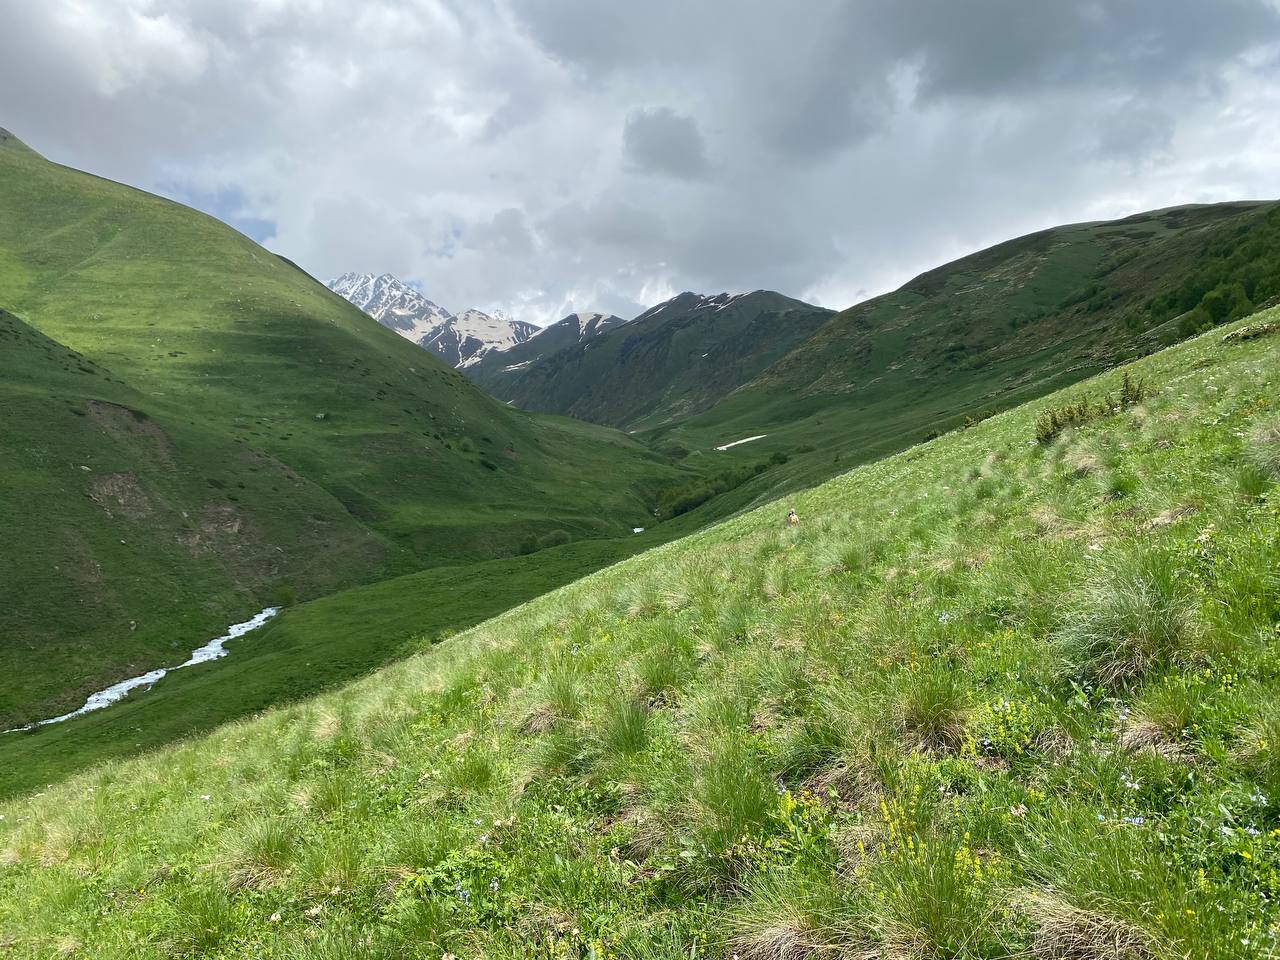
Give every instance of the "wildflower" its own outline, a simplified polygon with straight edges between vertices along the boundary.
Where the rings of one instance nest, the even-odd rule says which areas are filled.
[[[941,624],[949,623],[954,617],[952,613],[947,611],[943,611],[938,616],[938,622]]]
[[[1249,798],[1251,802],[1260,805],[1265,805],[1269,802],[1267,798],[1260,790],[1256,790]],[[0,816],[0,820],[3,820],[3,816]]]
[[[269,918],[269,922],[275,923],[280,922],[281,918],[280,912],[274,912]]]
[[[489,882],[489,888],[492,893],[496,893],[499,888],[499,881],[495,878]]]
[[[1137,826],[1143,825],[1145,821],[1142,816],[1136,816],[1128,817],[1129,816],[1123,818],[1124,823]]]

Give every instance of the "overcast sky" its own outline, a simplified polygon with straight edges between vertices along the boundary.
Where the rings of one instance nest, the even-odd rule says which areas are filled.
[[[0,124],[52,159],[171,196],[226,220],[324,279],[348,270],[396,273],[454,312],[474,305],[544,324],[574,310],[601,309],[629,316],[676,292],[771,288],[838,309],[894,287],[920,271],[994,242],[1057,223],[1112,217],[1177,203],[1280,196],[1280,0],[549,0],[0,0]]]

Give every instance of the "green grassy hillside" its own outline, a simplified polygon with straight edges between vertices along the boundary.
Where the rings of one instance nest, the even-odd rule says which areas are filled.
[[[109,765],[0,808],[0,927],[8,956],[356,958],[518,957],[1014,957],[1255,958],[1273,955],[1280,930],[1280,578],[1280,310],[1231,331],[1203,335],[1117,371],[850,473],[794,498],[802,523],[788,529],[776,504],[627,561],[545,596],[350,687],[141,759]],[[1049,412],[1078,424],[1045,434]]]
[[[583,420],[636,430],[680,420],[705,410],[789,352],[830,318],[832,312],[767,290],[738,296],[701,297],[687,292],[595,337],[533,358],[514,371],[507,367],[527,361],[540,338],[529,341],[518,354],[505,351],[490,358],[469,374],[489,392],[524,409],[564,414]]]
[[[766,371],[702,414],[640,435],[661,448],[693,450],[704,462],[687,461],[705,472],[709,460],[725,468],[781,452],[791,457],[788,465],[751,485],[758,499],[815,483],[848,467],[892,453],[926,437],[1039,396],[1218,323],[1232,321],[1280,296],[1280,204],[1248,202],[1175,208],[1114,221],[1060,227],[1013,240],[925,273],[894,292],[846,309]],[[764,433],[767,438],[723,453],[710,452],[715,446]]]
[[[159,660],[181,662],[192,648],[272,600],[330,592],[360,573],[386,565],[394,546],[346,514],[332,496],[270,456],[184,418],[149,415],[152,401],[118,381],[108,370],[46,338],[10,314],[0,310],[0,456],[4,463],[0,526],[6,533],[0,573],[0,726],[54,715],[61,706],[78,706],[86,692],[148,669]]]
[[[0,737],[0,798],[30,791],[106,760],[131,756],[209,730],[221,724],[346,683],[468,627],[622,559],[695,530],[721,516],[717,503],[626,538],[580,540],[519,556],[430,569],[349,588],[289,606],[272,621],[230,646],[230,657],[168,675],[157,687],[136,691],[114,707],[66,722]],[[100,673],[94,689],[145,671],[147,645],[124,625],[121,634],[137,644],[136,659],[110,673],[103,664],[114,663],[92,649],[80,650],[51,634],[41,649],[39,662],[56,662],[58,669],[46,672],[29,667],[36,652],[10,654],[11,675],[25,680],[14,694],[60,696],[71,677],[77,682]],[[161,608],[162,619],[145,624],[171,648],[164,662],[179,663],[191,653],[187,638],[219,635],[232,613],[202,634],[200,624],[182,619],[178,599],[200,604],[199,583],[192,578],[180,580],[160,566],[155,573],[176,590],[173,609]],[[130,609],[144,608],[152,597],[143,592]],[[57,601],[55,597],[39,598],[35,606]],[[50,714],[26,708],[37,719]]]
[[[567,539],[625,536],[648,519],[656,489],[680,475],[668,463],[614,430],[512,410],[372,320],[296,268],[213,219],[166,200],[48,162],[7,134],[0,141],[0,305],[5,310],[3,494],[6,546],[0,607],[0,726],[62,712],[104,680],[169,661],[273,601],[314,597],[333,589],[432,566],[501,557]]]

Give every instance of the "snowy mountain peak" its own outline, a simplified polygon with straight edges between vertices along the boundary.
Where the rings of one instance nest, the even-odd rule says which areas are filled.
[[[537,326],[525,322],[509,320],[501,311],[491,315],[473,308],[458,315],[451,324],[459,338],[460,359],[455,365],[462,368],[476,362],[486,353],[495,350],[504,350],[528,340],[541,331]]]
[[[593,337],[609,328],[627,322],[620,317],[596,312],[576,312],[566,317],[553,326],[576,330],[577,340],[583,340]]]
[[[509,319],[500,313],[491,315],[472,309],[456,316],[389,273],[378,275],[349,272],[328,282],[328,287],[384,325],[417,344],[436,353],[453,366],[458,367],[473,363],[490,350],[503,349],[524,341],[539,331],[535,325]]]

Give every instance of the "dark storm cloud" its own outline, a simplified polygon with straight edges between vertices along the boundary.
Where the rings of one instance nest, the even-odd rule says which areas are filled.
[[[840,307],[958,254],[1051,223],[1116,215],[1172,203],[1279,194],[1280,0],[1094,0],[1060,4],[1013,0],[814,0],[786,7],[771,0],[651,0],[644,4],[587,0],[73,0],[0,0],[0,123],[54,159],[166,193],[245,227],[316,274],[389,270],[421,283],[431,298],[458,311],[474,304],[545,322],[576,308],[631,312],[684,288],[712,291],[770,287]]]

